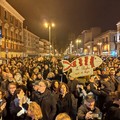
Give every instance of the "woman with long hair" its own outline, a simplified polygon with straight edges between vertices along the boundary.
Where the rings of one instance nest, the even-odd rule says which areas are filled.
[[[69,89],[67,85],[68,84],[62,83],[60,83],[60,93],[57,104],[57,114],[65,112],[66,113],[69,115],[71,114],[72,106],[72,102],[71,95],[69,91]]]

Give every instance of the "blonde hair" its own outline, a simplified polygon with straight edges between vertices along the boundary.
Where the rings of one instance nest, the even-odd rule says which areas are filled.
[[[70,116],[66,113],[61,113],[57,115],[55,119],[56,120],[71,120]]]
[[[43,116],[42,111],[39,105],[35,102],[31,102],[29,105],[28,110],[30,110],[34,116],[35,120],[42,119]]]
[[[47,78],[51,78],[55,77],[55,74],[53,72],[49,72],[47,76]]]

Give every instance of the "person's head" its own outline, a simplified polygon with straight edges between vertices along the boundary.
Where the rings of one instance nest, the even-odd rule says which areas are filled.
[[[54,80],[51,85],[51,89],[54,90],[58,90],[59,88],[59,82],[56,80]]]
[[[43,67],[47,70],[48,69],[48,65],[46,65]]]
[[[101,71],[99,70],[97,70],[97,74],[100,75],[101,73]]]
[[[39,79],[43,79],[43,77],[41,73],[38,73],[37,78]]]
[[[115,75],[115,70],[113,69],[110,70],[110,75],[113,76]]]
[[[32,73],[31,79],[34,80],[38,77],[37,76],[35,73]]]
[[[56,68],[55,73],[56,74],[58,74],[58,70]]]
[[[91,75],[89,80],[90,82],[94,82],[95,80],[95,76],[93,75]]]
[[[104,68],[103,70],[101,70],[102,75],[106,74],[106,72]]]
[[[60,83],[60,89],[59,87],[61,95],[63,95],[69,92],[69,88],[68,88],[67,84],[63,83]]]
[[[10,71],[11,70],[7,67],[5,67],[5,72],[9,73]]]
[[[57,115],[55,119],[56,120],[71,120],[70,116],[66,113],[61,113]]]
[[[39,105],[35,102],[31,102],[28,106],[27,115],[33,119],[36,120],[42,119],[43,116],[42,111]]]
[[[93,95],[87,95],[84,100],[84,104],[90,109],[93,110],[95,106],[95,100]]]
[[[17,88],[15,92],[15,96],[19,99],[21,99],[21,96],[22,98],[25,94],[25,93],[22,88]]]
[[[46,89],[48,86],[47,82],[45,80],[41,80],[39,83],[39,87],[38,90],[40,93],[44,93]]]
[[[55,88],[59,88],[59,83],[60,82],[56,81],[54,83]]]
[[[55,74],[53,72],[49,72],[47,76],[47,78],[54,78],[55,76]]]
[[[40,81],[39,80],[35,80],[32,84],[33,85],[33,89],[36,91],[38,91],[39,87],[39,83]]]
[[[105,81],[108,81],[109,80],[109,76],[108,75],[104,75],[100,77]]]
[[[110,70],[109,67],[106,67],[106,71],[109,71]]]
[[[32,71],[36,74],[38,74],[39,70],[40,69],[36,68]]]
[[[8,87],[8,91],[9,91],[11,95],[13,95],[17,87],[16,83],[12,82],[13,83],[9,83]]]
[[[116,72],[116,76],[119,76],[120,78],[120,69]]]

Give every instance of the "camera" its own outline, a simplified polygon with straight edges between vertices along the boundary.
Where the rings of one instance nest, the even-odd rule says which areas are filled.
[[[92,114],[93,119],[94,118],[98,118],[99,116],[99,114]]]
[[[94,114],[93,112],[92,116],[93,118],[97,118],[99,120],[103,119],[102,118],[102,113],[101,112],[98,114]]]

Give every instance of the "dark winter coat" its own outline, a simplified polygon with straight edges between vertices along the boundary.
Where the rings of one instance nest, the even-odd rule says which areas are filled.
[[[120,109],[118,105],[114,104],[113,103],[107,112],[105,118],[105,120],[120,120]]]
[[[26,117],[26,113],[24,112],[25,113],[19,116],[17,116],[17,113],[21,111],[23,109],[19,106],[19,102],[18,98],[15,98],[10,104],[10,111],[12,118],[12,120],[24,120]],[[22,105],[25,111],[28,109],[28,104],[26,103]]]
[[[65,112],[66,113],[69,115],[70,115],[72,108],[72,103],[71,94],[69,93],[67,93],[63,98],[62,95],[60,95],[57,103],[57,114]]]
[[[54,98],[50,91],[46,89],[47,90],[43,93],[42,94],[38,93],[37,94],[35,98],[36,99],[36,103],[37,101],[40,106],[43,114],[43,120],[54,120],[54,119],[56,112],[56,104],[54,103],[56,103]]]
[[[99,114],[100,112],[99,108],[95,107],[94,110],[91,110],[88,108],[86,108],[88,107],[84,104],[80,106],[78,110],[78,120],[85,120],[85,119],[86,114],[90,111],[93,113],[91,114]],[[97,119],[92,119],[95,120]]]

